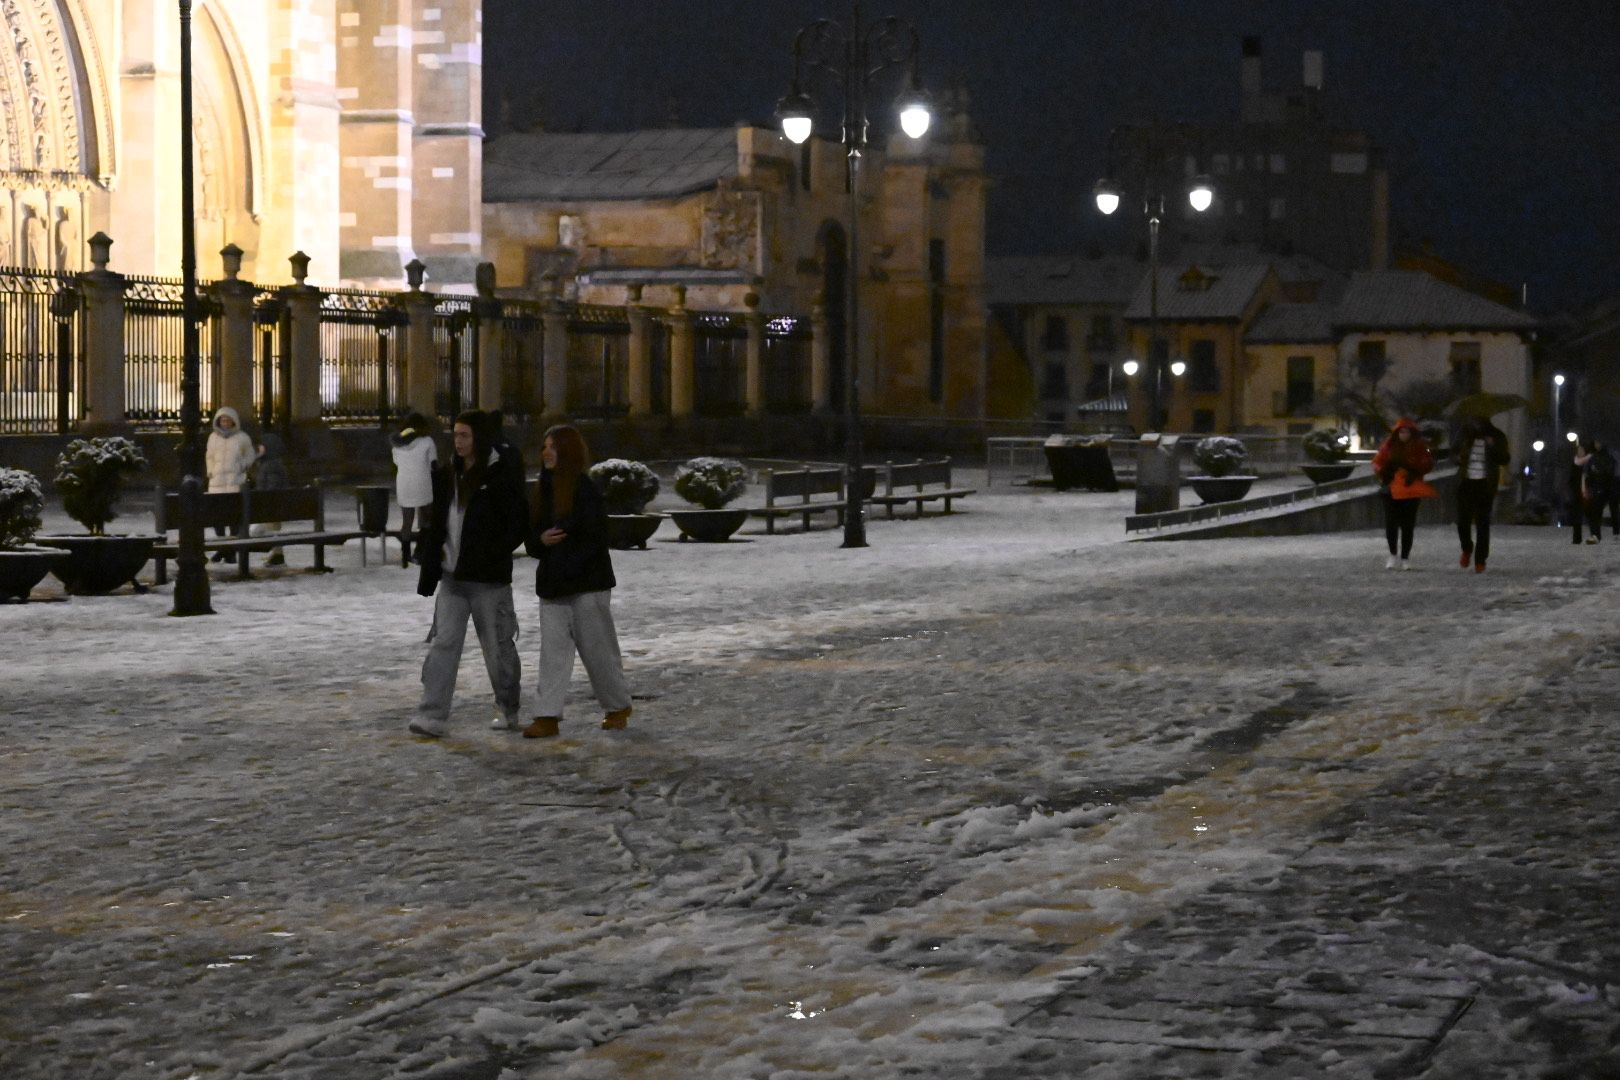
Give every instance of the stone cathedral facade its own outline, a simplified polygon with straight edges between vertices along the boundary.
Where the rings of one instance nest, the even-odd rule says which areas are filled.
[[[229,243],[244,249],[242,277],[270,284],[289,280],[288,257],[298,250],[310,255],[312,282],[401,287],[404,263],[419,257],[437,287],[471,286],[481,253],[481,0],[195,0],[192,20],[198,271],[205,279],[220,275],[218,251]],[[73,272],[88,268],[86,239],[100,231],[115,239],[114,267],[124,273],[178,277],[182,258],[180,19],[176,0],[0,0],[0,265]]]

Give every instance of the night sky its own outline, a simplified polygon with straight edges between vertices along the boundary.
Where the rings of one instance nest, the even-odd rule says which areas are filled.
[[[866,18],[892,14],[915,20],[921,40],[923,80],[933,90],[965,85],[994,179],[988,225],[991,254],[1053,254],[1112,239],[1088,202],[1112,125],[1147,116],[1198,121],[1236,119],[1242,37],[1261,37],[1267,91],[1298,85],[1303,50],[1323,50],[1328,113],[1339,126],[1364,130],[1384,149],[1391,176],[1393,233],[1432,242],[1438,252],[1507,285],[1528,284],[1531,307],[1544,314],[1620,291],[1620,5],[1610,0],[1246,0],[1096,2],[1092,0],[892,0],[865,5]],[[517,120],[536,115],[549,130],[622,130],[640,127],[725,125],[743,119],[767,125],[791,78],[791,46],[797,29],[818,17],[848,19],[848,4],[799,0],[485,0],[486,125],[499,132],[504,100]]]

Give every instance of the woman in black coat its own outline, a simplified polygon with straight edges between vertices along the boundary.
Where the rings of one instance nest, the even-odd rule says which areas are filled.
[[[579,431],[561,424],[546,431],[542,452],[542,470],[532,512],[527,551],[537,559],[536,590],[540,600],[539,714],[523,732],[529,738],[556,736],[576,652],[582,661],[604,714],[603,729],[624,729],[631,713],[630,693],[623,672],[620,648],[610,609],[611,590],[616,584],[609,550],[606,507],[598,490],[586,473],[590,453]]]
[[[453,430],[454,453],[450,466],[433,470],[433,496],[418,551],[421,563],[418,594],[436,597],[431,643],[422,672],[423,692],[411,732],[435,738],[445,733],[469,617],[475,627],[497,703],[496,727],[515,729],[520,725],[521,669],[515,642],[518,628],[511,590],[513,551],[524,538],[528,515],[522,494],[522,479],[492,445],[484,414],[467,411],[456,418]]]

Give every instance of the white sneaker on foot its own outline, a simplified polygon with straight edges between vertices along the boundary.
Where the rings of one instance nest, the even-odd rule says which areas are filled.
[[[1398,557],[1392,554],[1386,557],[1384,568],[1387,570],[1395,570],[1399,564]]]
[[[1406,559],[1401,559],[1399,562],[1399,567],[1401,571],[1409,571],[1411,568],[1409,561]]]
[[[492,719],[492,730],[503,730],[514,731],[521,730],[524,725],[520,719],[518,713],[499,713]]]

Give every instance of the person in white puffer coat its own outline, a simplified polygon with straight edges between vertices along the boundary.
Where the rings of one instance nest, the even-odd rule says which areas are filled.
[[[246,481],[249,470],[258,458],[252,438],[241,428],[240,416],[234,408],[225,405],[216,412],[206,446],[206,466],[209,492],[239,492]],[[222,562],[230,557],[224,552],[216,552],[212,561]],[[223,536],[228,532],[224,526],[216,526],[216,535]]]

